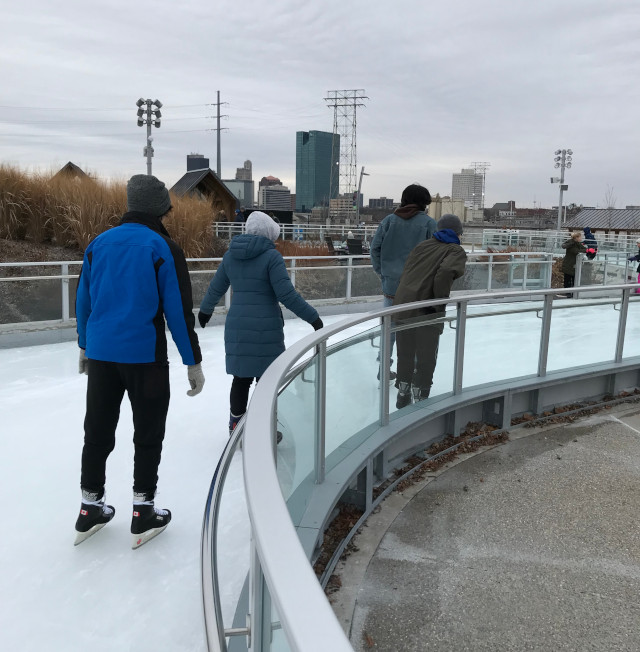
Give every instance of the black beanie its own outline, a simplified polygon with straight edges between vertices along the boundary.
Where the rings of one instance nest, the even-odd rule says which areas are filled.
[[[437,225],[437,229],[440,230],[449,229],[453,230],[456,234],[461,235],[463,232],[463,228],[462,224],[460,220],[457,215],[451,214],[445,214],[438,220]]]
[[[171,202],[169,193],[164,184],[154,176],[138,174],[131,177],[127,185],[127,199],[128,211],[132,211],[145,213],[154,217],[160,217],[167,213],[171,208]]]

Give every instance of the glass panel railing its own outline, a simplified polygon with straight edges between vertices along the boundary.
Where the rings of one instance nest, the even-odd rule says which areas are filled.
[[[317,384],[317,356],[313,356],[299,371],[277,397],[277,428],[282,434],[282,441],[277,447],[277,470],[280,486],[294,524],[298,525],[314,486],[316,426]]]
[[[368,261],[362,261],[359,266],[354,266],[352,274],[352,282],[351,297],[373,296],[380,295],[381,291],[381,286],[380,279],[373,269]]]
[[[620,310],[614,309],[614,301],[603,303],[601,299],[594,305],[582,305],[570,299],[554,301],[549,340],[549,350],[547,364],[547,371],[554,371],[614,360]],[[619,295],[615,303],[615,307],[619,309],[620,301]]]
[[[241,450],[236,449],[226,475],[220,500],[216,533],[216,557],[215,561],[220,595],[220,603],[224,630],[246,627],[246,616],[249,610],[249,594],[248,581],[250,566],[250,550],[251,526],[248,514],[244,489],[244,480]],[[242,637],[227,637],[227,642],[230,651],[246,649],[246,639]]]
[[[531,309],[531,302],[495,304],[491,306],[469,306],[467,314],[464,360],[463,389],[492,382],[537,374],[541,329],[541,302],[536,302],[540,312]]]
[[[623,359],[640,356],[640,286],[637,294],[632,293],[629,302],[627,315],[623,353]]]
[[[277,609],[270,598],[269,599],[271,606],[270,639],[268,647],[264,648],[270,652],[290,652],[291,648],[287,640],[281,625],[279,615]],[[268,587],[265,587],[265,590],[268,594]],[[267,622],[267,627],[270,625]]]
[[[328,471],[356,447],[371,433],[366,428],[378,425],[380,414],[380,385],[379,376],[380,326],[371,326],[371,322],[367,322],[356,329],[351,329],[352,335],[338,343],[330,344],[326,360],[326,470]],[[349,393],[345,396],[345,387],[349,387]]]
[[[346,258],[344,261],[339,259],[327,259],[330,264],[339,264],[341,268],[335,269],[311,269],[304,267],[296,267],[296,289],[307,301],[323,299],[329,299],[342,298],[346,296],[347,273],[346,266]],[[317,262],[313,261],[316,266]]]
[[[397,367],[397,381],[390,389],[389,406],[390,418],[394,418],[398,412],[407,409],[414,409],[425,400],[433,401],[452,394],[455,363],[456,332],[455,328],[455,309],[449,309],[443,317],[436,317],[426,320],[422,318],[414,324],[398,319],[395,327]],[[400,382],[409,382],[417,388],[415,396],[407,397],[400,386]]]

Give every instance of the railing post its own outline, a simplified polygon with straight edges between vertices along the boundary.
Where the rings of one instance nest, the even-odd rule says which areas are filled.
[[[267,605],[270,612],[270,601],[268,598],[265,605],[266,584],[259,557],[253,537],[251,543],[250,586],[250,592],[248,621],[249,635],[247,648],[251,652],[268,652],[270,645],[265,645],[264,637],[266,633],[270,633],[270,617],[268,620],[268,627],[265,627],[265,621],[264,617]]]
[[[346,295],[346,300],[350,302],[352,295],[352,285],[353,263],[353,257],[349,255],[348,260],[347,272]]]
[[[316,347],[316,374],[315,397],[315,429],[314,468],[315,484],[323,484],[325,477],[325,463],[326,443],[325,439],[326,427],[326,340],[322,340]]]
[[[464,360],[465,336],[466,325],[467,305],[467,301],[459,301],[457,305],[456,334],[455,355],[454,369],[453,390],[454,395],[458,395],[462,392],[463,382]]]
[[[224,304],[227,311],[229,310],[231,303],[231,287],[229,287],[229,288],[225,294]]]
[[[389,390],[390,354],[391,341],[390,337],[391,325],[391,316],[388,315],[381,318],[380,351],[379,357],[380,395],[380,426],[383,427],[389,424]]]
[[[553,272],[554,258],[553,254],[548,254],[547,257],[547,287],[550,288],[552,287],[553,279]]]
[[[292,257],[291,261],[290,270],[290,279],[293,286],[295,287],[296,283],[296,259]]]
[[[622,301],[620,311],[617,337],[615,355],[615,362],[619,364],[622,360],[626,328],[629,301],[631,292],[631,288],[626,288],[622,290]]]
[[[70,319],[70,308],[69,285],[69,279],[64,277],[68,277],[69,273],[69,266],[66,262],[61,265],[61,273],[63,277],[61,283],[62,299],[62,321],[67,323]]]
[[[603,267],[603,286],[607,286],[607,274],[608,262],[608,258],[605,254],[605,259]]]
[[[546,376],[547,365],[550,334],[551,318],[552,314],[553,298],[553,294],[546,294],[544,297],[541,331],[539,353],[538,370],[537,374],[540,378]]]
[[[522,289],[525,290],[527,289],[527,285],[528,263],[528,254],[525,253],[524,259],[523,272],[523,276]]]
[[[487,290],[491,292],[492,286],[492,276],[493,258],[493,254],[489,254],[488,271],[488,280],[487,284],[488,286]]]
[[[582,265],[584,258],[583,254],[578,254],[576,258],[575,274],[574,279],[574,287],[580,287],[582,279]],[[573,296],[574,300],[579,298],[579,293],[574,291]]]
[[[508,281],[507,285],[510,289],[511,288],[513,287],[514,275],[514,255],[510,253],[509,257],[508,274]]]

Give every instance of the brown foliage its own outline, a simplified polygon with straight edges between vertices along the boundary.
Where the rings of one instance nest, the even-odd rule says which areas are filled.
[[[126,184],[122,181],[107,183],[90,178],[54,177],[42,174],[29,175],[13,167],[0,164],[0,238],[38,243],[48,243],[84,250],[90,241],[104,231],[116,225],[126,210]],[[183,249],[188,257],[214,256],[221,247],[212,233],[212,224],[215,218],[214,210],[208,202],[189,197],[178,198],[172,195],[173,213],[166,219],[166,225],[173,238]]]

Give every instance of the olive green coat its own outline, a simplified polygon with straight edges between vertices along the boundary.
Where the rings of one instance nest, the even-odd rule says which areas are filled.
[[[576,258],[579,253],[586,253],[586,248],[582,243],[578,242],[571,237],[562,244],[562,248],[566,250],[566,254],[563,259],[562,264],[562,271],[564,274],[575,275]]]

